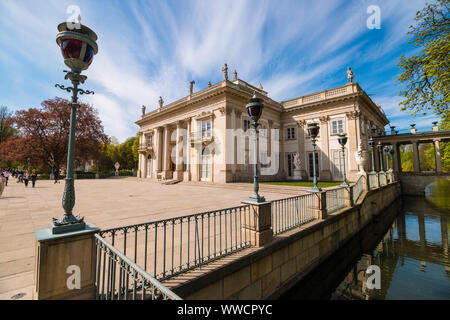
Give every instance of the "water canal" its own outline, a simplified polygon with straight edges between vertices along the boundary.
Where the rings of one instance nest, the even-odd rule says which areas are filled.
[[[380,300],[413,299],[450,299],[450,281],[449,244],[450,214],[447,210],[445,200],[438,210],[436,196],[433,205],[423,197],[408,197],[404,196],[391,205],[384,213],[381,218],[377,219],[349,241],[344,247],[329,258],[293,288],[283,295],[282,299]],[[380,289],[368,289],[366,280],[372,275],[366,271],[371,264],[380,267]],[[450,189],[447,183],[444,197],[450,198]],[[442,199],[442,189],[438,196]]]

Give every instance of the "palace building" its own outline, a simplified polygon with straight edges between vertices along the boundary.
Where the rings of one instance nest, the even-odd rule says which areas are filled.
[[[253,177],[254,149],[254,131],[251,120],[246,111],[246,104],[254,94],[263,99],[264,107],[259,126],[258,162],[260,169],[260,180],[273,181],[290,180],[313,180],[313,147],[307,132],[307,125],[314,122],[321,126],[316,143],[316,165],[319,181],[342,181],[342,154],[338,139],[340,133],[347,133],[348,141],[345,147],[345,168],[348,180],[356,181],[359,169],[355,155],[360,150],[368,150],[368,140],[372,134],[384,135],[384,128],[389,122],[379,106],[375,104],[362,88],[353,79],[353,73],[349,67],[347,83],[342,86],[284,101],[276,101],[270,98],[261,85],[257,88],[237,77],[235,70],[233,80],[228,80],[228,68],[226,64],[223,69],[223,80],[200,91],[194,93],[194,81],[191,81],[188,96],[166,105],[160,96],[158,109],[145,113],[146,107],[142,105],[142,116],[136,123],[140,128],[139,166],[138,177],[153,179],[172,179],[188,181],[205,181],[221,183],[251,181]]]

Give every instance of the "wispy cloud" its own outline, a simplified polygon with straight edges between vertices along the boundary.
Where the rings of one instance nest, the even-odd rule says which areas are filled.
[[[2,19],[0,23],[0,68],[6,71],[9,80],[0,79],[0,102],[17,108],[31,104],[35,106],[45,99],[64,94],[53,87],[53,82],[61,82],[63,63],[55,43],[56,26],[68,16],[65,9],[72,4],[80,5],[83,22],[98,33],[99,52],[87,74],[89,78],[85,86],[96,91],[96,95],[82,98],[92,103],[98,110],[107,134],[118,137],[121,141],[135,134],[138,128],[134,123],[139,117],[141,105],[146,105],[148,110],[155,109],[159,95],[168,103],[187,95],[189,80],[196,80],[196,90],[205,86],[208,81],[221,81],[221,66],[227,62],[231,71],[237,69],[239,77],[257,85],[261,82],[272,98],[284,100],[345,83],[345,68],[352,65],[357,80],[365,90],[375,94],[374,101],[385,106],[386,114],[401,125],[409,114],[399,112],[397,93],[400,89],[393,85],[398,71],[396,63],[401,52],[399,48],[407,42],[406,30],[413,21],[414,13],[423,6],[423,1],[374,1],[381,9],[382,30],[370,30],[366,28],[367,8],[373,1],[270,1],[266,0],[210,1],[199,0],[185,1],[161,1],[139,0],[131,1],[105,0],[93,1],[81,0],[22,1],[2,0],[0,4]]]

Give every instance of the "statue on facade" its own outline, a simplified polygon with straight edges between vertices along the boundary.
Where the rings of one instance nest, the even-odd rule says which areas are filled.
[[[365,174],[368,162],[368,153],[363,144],[361,143],[360,143],[357,151],[355,154],[355,159],[360,169],[361,170],[357,173],[360,174]]]
[[[226,63],[225,63],[223,68],[222,69],[223,76],[224,80],[228,80],[228,67]]]
[[[194,94],[193,93],[193,87],[195,83],[195,82],[193,79],[190,83],[190,90],[189,88],[190,92],[190,95]]]
[[[352,83],[353,81],[354,76],[355,76],[353,72],[350,67],[348,67],[347,72],[347,77],[348,83]]]
[[[114,166],[115,168],[115,176],[119,176],[119,171],[120,165],[117,161]]]
[[[164,102],[161,96],[160,96],[158,101],[160,109],[161,107],[162,109]]]
[[[145,105],[142,105],[141,109],[142,111],[142,116],[144,116],[145,115],[146,107]]]
[[[208,83],[208,87],[211,87],[212,85],[210,81]]]
[[[237,72],[238,71],[234,70],[233,77],[233,81],[234,81],[238,80],[237,76],[238,76]]]
[[[263,90],[263,87],[261,83],[259,85],[259,89],[262,90]]]

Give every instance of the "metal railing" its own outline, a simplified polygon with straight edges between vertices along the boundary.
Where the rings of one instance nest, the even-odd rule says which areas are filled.
[[[250,208],[249,204],[241,206],[195,214],[156,221],[103,230],[99,232],[101,236],[111,242],[113,246],[155,278],[161,281],[224,256],[250,246],[250,238],[249,229],[243,229],[245,214]]]
[[[308,194],[306,195],[296,196],[272,201],[271,205],[272,215],[272,227],[274,235],[281,233],[299,226],[315,219],[314,204],[315,199],[313,194]]]
[[[368,173],[369,181],[368,180],[369,184],[369,189],[374,189],[376,186],[376,180],[377,178],[376,173]]]
[[[96,295],[96,300],[181,300],[180,297],[165,287],[158,281],[151,276],[104,239],[96,233],[95,238],[97,259],[96,260],[96,275],[95,279]]]
[[[363,176],[360,176],[357,181],[353,186],[352,190],[353,194],[352,195],[354,204],[355,203],[356,203],[361,195],[364,189],[363,182]]]
[[[327,213],[331,213],[336,211],[346,206],[345,195],[345,189],[343,186],[342,188],[338,188],[326,191],[326,195]]]

